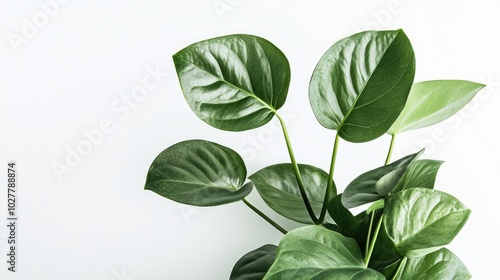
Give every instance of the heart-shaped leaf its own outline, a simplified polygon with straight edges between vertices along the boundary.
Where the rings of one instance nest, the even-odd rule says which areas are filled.
[[[452,196],[443,192],[430,189],[418,188],[411,188],[389,196],[386,200],[384,225],[390,239],[394,242],[397,253],[401,256],[412,257],[419,257],[437,250],[443,246],[449,244],[461,229],[467,220],[470,214],[470,210],[465,207],[461,202]]]
[[[267,123],[284,103],[286,99],[290,80],[290,69],[288,61],[285,56],[278,48],[268,41],[256,36],[240,34],[220,37],[211,39],[193,44],[176,53],[173,57],[180,83],[185,97],[190,107],[198,117],[210,125],[223,130],[234,131],[241,131],[259,127]]]
[[[269,244],[263,246],[244,255],[234,266],[230,276],[230,280],[261,280],[274,262],[277,250],[277,246]]]
[[[342,196],[342,203],[347,208],[351,208],[375,201],[386,197],[394,188],[405,172],[409,164],[418,158],[422,154],[424,150],[421,150],[420,152],[406,156],[388,165],[383,166],[364,173],[353,180],[346,188]]]
[[[360,279],[365,279],[382,280],[386,278],[377,271],[365,267],[360,249],[354,239],[348,238],[338,233],[319,226],[306,226],[294,230],[288,233],[281,241],[278,247],[278,251],[275,261],[264,278],[264,280],[273,280],[292,279],[296,280],[331,279],[351,280]]]
[[[403,280],[407,279],[418,280],[426,280],[430,279],[437,280],[467,280],[471,278],[471,274],[470,273],[460,259],[450,251],[445,248],[439,250],[422,257],[405,259],[402,265],[399,273],[396,277],[391,279],[398,280]],[[395,271],[393,271],[385,275],[394,275]]]
[[[178,143],[168,148],[158,155],[151,165],[147,175],[145,189],[150,190],[164,197],[181,203],[198,206],[211,206],[224,204],[241,200],[250,193],[253,187],[251,183],[242,186],[246,178],[246,169],[242,158],[234,151],[228,148],[212,142],[201,140],[191,140]]]
[[[419,187],[433,189],[437,174],[440,167],[443,163],[443,161],[431,160],[418,160],[411,163],[407,168],[405,172],[400,180],[392,192],[397,192],[406,189]]]
[[[254,184],[260,195],[269,207],[278,213],[292,220],[302,223],[311,224],[312,222],[304,203],[300,192],[292,165],[288,164],[279,164],[266,167],[253,174],[249,178]],[[328,180],[328,175],[325,171],[310,165],[299,164],[299,168],[307,196],[314,211],[318,216],[321,211]],[[327,222],[332,222],[331,218],[327,217]]]
[[[394,135],[401,132],[426,127],[438,123],[452,116],[466,105],[485,85],[469,81],[455,80],[435,80],[416,83],[412,87],[405,107],[397,119],[388,131],[389,134]]]
[[[364,142],[372,140],[386,133],[403,109],[413,82],[415,70],[415,58],[410,41],[402,30],[392,31],[368,31],[356,34],[338,41],[322,56],[315,69],[310,82],[309,93],[309,99],[316,118],[326,128],[337,130],[340,137],[351,142]]]

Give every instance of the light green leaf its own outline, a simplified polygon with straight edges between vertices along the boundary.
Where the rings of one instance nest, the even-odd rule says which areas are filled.
[[[241,200],[251,192],[253,185],[249,184],[242,186],[246,178],[246,169],[242,158],[234,151],[228,148],[212,142],[201,140],[191,140],[178,143],[168,148],[158,155],[148,171],[145,188],[167,198],[181,203],[199,206],[211,206],[224,204]]]
[[[280,164],[269,166],[260,170],[249,177],[255,186],[260,195],[269,207],[278,213],[292,220],[302,223],[311,224],[312,222],[303,201],[292,165],[288,164]],[[328,175],[325,171],[310,165],[299,164],[299,168],[307,196],[316,215],[320,214],[325,194],[328,180]],[[327,217],[327,222],[332,222],[331,218]]]
[[[459,232],[467,220],[470,214],[470,210],[465,207],[461,202],[452,196],[443,192],[430,189],[418,188],[411,188],[389,196],[386,200],[384,225],[390,239],[394,242],[397,253],[401,256],[412,257],[418,257],[437,250],[443,246],[449,244]]]
[[[381,280],[385,279],[383,275],[372,269],[365,268],[361,252],[355,240],[350,238],[345,237],[337,232],[331,231],[319,226],[306,226],[294,230],[288,233],[281,241],[278,247],[278,251],[275,261],[264,278],[264,280],[281,280],[285,279],[304,280],[309,280],[336,279],[345,280],[366,279]]]
[[[364,142],[372,140],[386,133],[403,109],[413,82],[415,70],[415,59],[412,47],[410,42],[402,30],[392,31],[368,31],[356,34],[338,41],[325,53],[318,63],[311,78],[309,90],[309,99],[316,118],[326,128],[337,130],[340,137],[351,142]]]
[[[244,255],[234,266],[230,276],[230,280],[261,280],[274,262],[277,250],[277,246],[269,244],[263,246]]]
[[[466,280],[472,278],[470,273],[460,259],[450,251],[445,248],[439,250],[419,258],[408,258],[402,266],[399,275],[393,280],[404,280],[408,279],[417,280],[426,280],[430,279],[437,280]]]
[[[259,127],[270,121],[274,114],[285,102],[290,81],[290,69],[288,61],[285,56],[278,48],[268,41],[262,38],[250,35],[239,34],[220,37],[211,39],[193,44],[176,53],[173,57],[180,83],[185,97],[190,107],[198,117],[210,125],[223,130],[234,131],[241,131]]]
[[[416,83],[412,87],[405,107],[397,119],[388,131],[389,134],[394,135],[404,131],[426,127],[440,122],[452,116],[465,106],[485,85],[469,81],[455,80],[435,80]]]
[[[417,160],[410,164],[403,175],[401,179],[396,186],[392,192],[397,192],[406,189],[419,187],[433,189],[438,171],[440,167],[443,163],[443,161],[431,160]]]
[[[422,154],[424,150],[421,150],[420,152],[406,156],[388,165],[383,166],[364,173],[353,180],[346,188],[342,196],[342,203],[347,208],[352,208],[381,199],[387,196],[394,188],[403,175],[408,166]]]

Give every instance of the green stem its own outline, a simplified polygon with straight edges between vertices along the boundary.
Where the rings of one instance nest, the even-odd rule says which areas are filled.
[[[245,199],[243,197],[242,201],[251,209],[265,220],[273,226],[278,230],[284,234],[287,234],[287,231],[280,226],[270,218],[258,209]]]
[[[333,178],[334,172],[337,153],[339,140],[339,136],[340,135],[336,134],[332,155],[330,168],[328,182],[324,199],[320,217],[319,216],[318,224],[324,223],[323,222],[326,215],[327,205],[328,204],[332,189],[334,191],[333,196],[337,195],[336,190],[333,185],[334,183]]]
[[[368,250],[364,261],[366,267],[368,267],[369,262],[372,255],[375,244],[382,224],[382,222],[384,218],[384,214],[382,214],[379,220],[376,228],[374,233]],[[374,212],[373,210],[372,215],[374,215],[375,211]]]
[[[395,143],[396,134],[393,134],[391,138],[390,147],[386,158],[385,165],[389,164],[392,154],[394,145]]]
[[[368,232],[366,241],[365,250],[365,254],[367,254],[369,249],[370,244],[370,240],[372,228],[373,227],[374,215],[375,211],[372,211],[370,220]]]
[[[286,143],[287,147],[289,153],[293,168],[299,188],[301,195],[305,205],[310,217],[315,224],[317,224],[318,220],[315,215],[313,210],[307,197],[304,186],[299,169],[298,165],[295,158],[287,130],[284,121],[280,115],[276,111],[276,115],[281,124]]]
[[[396,278],[399,274],[402,268],[402,267],[406,261],[407,259],[407,257],[405,257],[402,259],[401,260],[395,273],[391,279],[393,280],[397,279]]]
[[[371,239],[371,242],[369,242],[369,247],[367,244],[367,250],[365,260],[365,265],[368,266],[375,244],[384,218],[384,214],[383,212],[379,220],[375,231]],[[394,134],[393,136],[392,134],[389,150],[386,158],[385,165],[389,164],[392,154],[395,142],[396,134]],[[370,226],[367,239],[367,243],[370,238],[372,223],[376,211],[372,211],[371,216],[372,214],[371,219]]]

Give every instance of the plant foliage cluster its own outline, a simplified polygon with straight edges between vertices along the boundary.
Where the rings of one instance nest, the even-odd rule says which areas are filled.
[[[419,158],[423,150],[391,162],[391,155],[397,135],[406,131],[426,127],[447,119],[466,105],[484,85],[463,80],[437,80],[414,83],[415,57],[410,41],[402,30],[361,32],[336,42],[319,60],[310,80],[309,93],[310,106],[322,127],[335,131],[330,168],[327,172],[318,167],[297,163],[285,123],[278,111],[285,103],[290,83],[290,67],[287,58],[277,47],[265,39],[251,35],[229,35],[195,43],[176,53],[173,58],[184,97],[196,115],[211,126],[225,131],[243,131],[263,126],[276,116],[281,124],[291,162],[268,166],[247,177],[244,160],[233,149],[205,140],[191,140],[178,143],[161,152],[152,164],[147,175],[145,188],[174,201],[195,206],[213,206],[242,201],[285,235],[278,246],[265,245],[244,255],[232,269],[230,280],[321,279],[470,279],[470,274],[458,257],[444,247],[454,239],[469,217],[470,210],[452,195],[433,189],[441,161]],[[334,178],[335,162],[340,139],[357,143],[367,142],[389,133],[391,140],[385,165],[363,173],[346,186],[343,193],[338,193]],[[245,199],[254,187],[268,206],[281,215],[305,225],[288,232]],[[355,216],[350,209],[364,204],[366,210]]]

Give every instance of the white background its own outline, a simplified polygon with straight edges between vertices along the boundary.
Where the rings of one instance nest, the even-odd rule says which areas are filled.
[[[0,167],[0,243],[0,279],[9,279],[190,280],[194,279],[215,280],[227,279],[233,265],[240,256],[266,243],[277,244],[282,235],[241,203],[214,208],[198,208],[182,206],[143,189],[146,173],[152,161],[163,149],[182,140],[202,138],[221,143],[242,153],[250,175],[266,165],[289,161],[282,135],[270,125],[248,132],[234,133],[215,130],[196,118],[183,99],[171,57],[175,52],[196,41],[234,33],[254,34],[272,41],[288,56],[292,69],[292,80],[287,102],[283,108],[298,161],[327,169],[335,132],[324,129],[316,122],[308,103],[308,81],[317,60],[337,40],[366,29],[404,29],[413,44],[417,60],[416,81],[435,79],[467,79],[489,85],[459,115],[442,124],[400,135],[396,144],[393,160],[427,146],[426,158],[446,160],[439,174],[436,188],[450,192],[473,210],[470,220],[449,247],[462,259],[476,279],[490,279],[497,274],[499,217],[498,212],[499,104],[498,90],[500,77],[499,4],[495,1],[405,1],[401,0],[357,1],[267,1],[261,0],[145,1],[25,1],[1,0],[0,5]],[[372,142],[362,144],[340,143],[335,179],[340,191],[360,173],[383,164],[390,137],[384,136]],[[18,273],[8,272],[6,261],[6,162],[15,159],[18,170]],[[67,157],[86,141],[85,132],[95,131],[103,120],[111,126],[79,162],[74,158],[63,174],[57,175],[53,166],[67,165]],[[248,198],[289,230],[296,225],[272,213],[254,192]],[[140,96],[135,92],[145,80],[157,85]],[[137,99],[128,105],[124,100],[134,94]],[[57,4],[42,9],[46,2]]]

